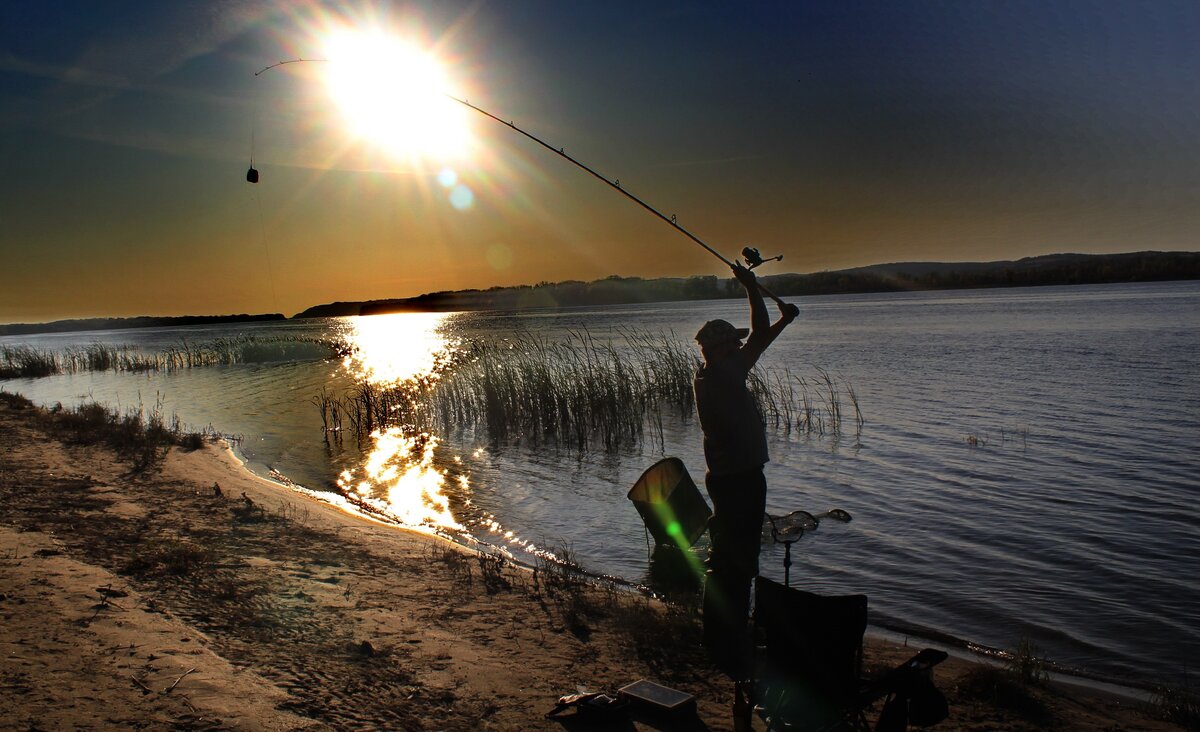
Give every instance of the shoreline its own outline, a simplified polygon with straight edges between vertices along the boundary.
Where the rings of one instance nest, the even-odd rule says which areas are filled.
[[[1012,654],[1003,649],[987,647],[973,642],[946,635],[937,637],[872,623],[868,625],[866,633],[867,637],[899,645],[933,646],[946,651],[950,656],[973,664],[998,668],[1005,668]],[[1156,692],[1152,685],[1141,686],[1105,677],[1100,674],[1090,674],[1084,670],[1063,668],[1051,661],[1045,661],[1047,678],[1053,682],[1094,692],[1108,694],[1135,702],[1148,704],[1153,702]]]
[[[209,446],[192,452],[172,448],[157,468],[138,474],[104,447],[74,444],[49,432],[50,414],[32,407],[16,408],[2,400],[0,414],[6,448],[0,458],[0,616],[0,682],[29,693],[6,695],[0,706],[5,719],[58,726],[112,727],[174,724],[183,728],[334,729],[367,725],[403,729],[562,730],[543,716],[560,696],[581,687],[608,692],[643,677],[696,695],[700,718],[709,730],[730,730],[731,685],[710,666],[699,649],[695,616],[628,593],[611,593],[537,566],[534,571],[498,563],[449,541],[348,513],[247,471],[230,451]],[[939,729],[1039,729],[1050,720],[1060,729],[1091,729],[1117,721],[1125,729],[1181,730],[1154,717],[1153,708],[1108,694],[1048,683],[1025,690],[1030,706],[1014,711],[981,664],[953,657],[937,669],[934,679],[950,700],[951,716]],[[866,639],[867,668],[878,670],[910,656],[915,648],[871,636]]]
[[[221,438],[221,449],[247,474],[285,491],[292,491],[360,518],[401,531],[410,531],[439,538],[468,551],[478,551],[480,547],[505,553],[514,565],[530,571],[535,569],[534,565],[515,558],[502,547],[476,539],[476,548],[439,532],[406,525],[381,518],[348,502],[339,502],[335,493],[307,488],[275,470],[282,480],[261,475],[250,468],[247,460],[227,438]],[[901,622],[893,625],[870,623],[867,628],[867,636],[883,641],[904,645],[934,645],[967,662],[1003,667],[1012,655],[1010,651],[914,625],[907,625]],[[1133,681],[1117,679],[1081,668],[1067,667],[1050,660],[1044,660],[1049,675],[1057,682],[1085,689],[1097,691],[1144,703],[1151,702],[1155,694],[1154,683],[1147,681],[1140,684]],[[651,587],[626,578],[592,572],[577,566],[579,574],[600,582],[612,582],[633,593],[659,595]]]

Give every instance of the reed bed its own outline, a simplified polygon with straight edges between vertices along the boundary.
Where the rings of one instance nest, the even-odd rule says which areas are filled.
[[[287,358],[289,353],[330,357],[344,356],[344,346],[331,340],[294,336],[240,336],[196,343],[181,339],[179,344],[157,352],[145,352],[136,346],[93,343],[57,351],[26,346],[0,346],[0,378],[38,378],[53,375],[103,371],[134,372],[170,371],[189,368],[271,360],[273,354]]]
[[[809,435],[843,437],[852,432],[856,441],[860,439],[865,422],[856,391],[848,381],[814,365],[815,376],[794,375],[790,369],[756,369],[751,375],[748,384],[758,403],[762,414],[768,425],[789,434],[793,432]],[[849,401],[849,415],[845,414],[843,397]]]
[[[640,444],[648,437],[662,445],[664,420],[689,418],[694,412],[692,381],[700,362],[695,346],[673,335],[620,330],[611,338],[599,339],[583,330],[555,343],[533,336],[468,342],[435,373],[389,386],[360,382],[340,397],[325,391],[313,398],[327,433],[353,432],[360,439],[379,429],[398,425],[406,430],[454,435],[468,430],[485,433],[492,441],[560,445],[580,452],[596,447],[611,452]],[[748,384],[769,427],[788,433],[841,436],[852,424],[855,436],[861,435],[863,419],[851,385],[820,368],[815,378],[794,376],[789,369],[757,369],[752,374]],[[849,397],[854,419],[843,418],[843,396]]]
[[[35,378],[61,373],[61,360],[55,352],[39,350],[28,346],[16,346],[0,345],[0,378],[18,378],[22,377]]]

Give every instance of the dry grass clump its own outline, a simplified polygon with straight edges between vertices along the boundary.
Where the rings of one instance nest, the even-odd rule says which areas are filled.
[[[1035,691],[1049,679],[1048,662],[1038,654],[1039,650],[1029,639],[1021,639],[1017,643],[1014,651],[1010,652],[1005,666],[979,665],[965,674],[958,685],[958,694],[964,698],[977,700],[1016,714],[1023,719],[1043,727],[1053,722],[1053,712]]]
[[[1158,716],[1167,721],[1175,723],[1188,730],[1200,730],[1200,696],[1185,676],[1179,684],[1162,684],[1155,688],[1152,700],[1152,705]]]
[[[589,574],[581,567],[570,545],[560,545],[539,558],[534,569],[533,591],[571,633],[584,640],[601,627],[624,639],[624,644],[663,679],[689,678],[696,667],[707,663],[701,641],[702,631],[698,609],[698,594],[689,602],[665,602],[631,590],[608,579]]]
[[[1007,663],[1007,670],[1025,686],[1032,686],[1041,685],[1049,679],[1049,664],[1040,654],[1040,649],[1028,639],[1023,638],[1019,640]]]
[[[538,556],[534,571],[534,589],[546,603],[555,608],[564,627],[577,637],[585,639],[590,635],[595,621],[607,616],[619,599],[611,582],[605,582],[585,573],[573,549],[569,544],[563,544]]]
[[[139,545],[134,554],[122,568],[122,573],[138,576],[157,574],[186,575],[196,568],[208,565],[212,560],[212,553],[208,550],[188,541],[170,538],[159,538],[147,541]]]
[[[3,391],[0,391],[0,401],[10,408],[17,410],[30,409],[34,408],[33,402],[22,395]]]
[[[462,587],[468,587],[472,585],[473,581],[472,573],[468,554],[456,545],[437,543],[430,543],[428,551],[428,563],[437,563],[442,565],[451,582]]]
[[[43,421],[51,433],[69,443],[84,445],[105,445],[130,463],[134,472],[142,472],[159,464],[169,449],[176,446],[191,450],[200,448],[214,437],[216,433],[185,430],[176,415],[168,422],[163,415],[159,404],[149,411],[144,409],[128,410],[124,414],[95,403],[87,403],[68,409],[58,405],[46,412]]]
[[[508,565],[508,560],[503,556],[496,553],[482,552],[476,556],[484,586],[488,594],[494,594],[511,588],[512,584],[505,574],[505,570]]]
[[[563,542],[537,555],[534,571],[535,581],[541,590],[552,596],[579,592],[593,582],[594,577],[587,574],[580,564],[576,553],[570,544]]]
[[[1004,669],[990,666],[981,666],[966,672],[958,685],[958,693],[960,697],[987,703],[997,708],[1011,712],[1030,722],[1041,725],[1052,721],[1052,716],[1049,707],[1036,696],[1033,691]]]
[[[704,663],[701,619],[696,609],[672,603],[657,603],[641,597],[630,597],[617,606],[614,615],[615,626],[627,635],[630,644],[640,659],[666,677],[686,676],[688,669]]]

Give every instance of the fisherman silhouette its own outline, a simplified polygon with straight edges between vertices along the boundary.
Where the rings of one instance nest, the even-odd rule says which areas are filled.
[[[733,264],[733,274],[746,290],[750,306],[751,328],[737,328],[725,320],[709,320],[695,336],[704,360],[693,381],[699,419],[704,435],[704,449],[707,465],[706,488],[715,511],[709,523],[710,545],[703,606],[704,643],[710,657],[721,670],[739,683],[748,679],[751,643],[748,625],[751,583],[757,572],[766,493],[763,465],[769,461],[764,423],[746,383],[749,372],[766,349],[799,314],[798,306],[779,302],[780,318],[772,325],[754,273],[740,264]]]

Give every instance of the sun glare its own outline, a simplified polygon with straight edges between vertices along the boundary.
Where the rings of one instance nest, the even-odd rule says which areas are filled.
[[[346,120],[349,132],[357,138],[377,146],[395,157],[445,160],[460,157],[467,152],[469,138],[465,110],[446,96],[448,76],[437,58],[413,45],[380,31],[343,31],[332,34],[326,42],[326,84]]]
[[[357,379],[379,386],[391,386],[409,379],[435,378],[438,367],[451,357],[458,343],[440,333],[440,327],[449,315],[442,313],[394,313],[389,314],[347,318],[350,328],[344,335],[350,353],[344,358],[344,368]]]

